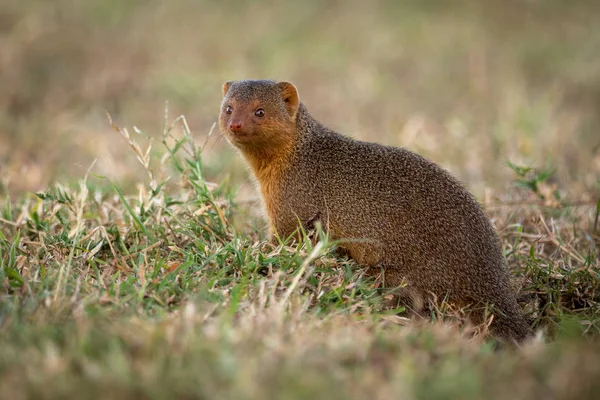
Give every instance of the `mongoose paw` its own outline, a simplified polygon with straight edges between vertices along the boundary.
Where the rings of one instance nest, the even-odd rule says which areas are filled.
[[[310,230],[314,230],[316,227],[316,223],[321,220],[321,212],[317,212],[313,217],[306,221],[302,223],[303,228],[308,231]]]

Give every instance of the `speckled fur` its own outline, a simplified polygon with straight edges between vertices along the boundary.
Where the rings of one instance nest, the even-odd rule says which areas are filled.
[[[384,271],[385,286],[396,287],[405,281],[414,307],[422,300],[434,297],[448,299],[462,305],[491,305],[495,315],[490,329],[501,339],[519,342],[530,335],[530,329],[523,317],[509,284],[509,274],[505,265],[498,238],[490,222],[473,196],[454,178],[439,166],[408,150],[354,140],[332,131],[315,120],[299,100],[295,87],[290,84],[271,81],[242,81],[225,83],[220,126],[221,130],[246,159],[259,184],[272,231],[285,238],[298,229],[298,221],[310,221],[318,215],[332,238],[353,239],[342,246],[359,263]],[[242,143],[237,142],[228,127],[233,117],[244,121],[243,131],[252,139]],[[257,121],[253,113],[258,106],[266,111],[265,117]],[[233,105],[233,115],[228,115],[224,111],[228,105]]]

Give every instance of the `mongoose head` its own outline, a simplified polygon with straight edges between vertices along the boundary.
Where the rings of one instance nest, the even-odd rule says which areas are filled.
[[[281,144],[285,145],[291,143],[295,134],[296,116],[299,105],[298,91],[294,85],[288,82],[278,82],[267,80],[246,80],[242,81],[229,81],[223,84],[223,99],[219,121],[220,130],[234,146],[241,149],[262,148],[268,147],[272,149]]]

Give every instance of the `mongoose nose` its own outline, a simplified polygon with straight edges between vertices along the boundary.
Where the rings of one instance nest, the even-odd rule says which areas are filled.
[[[232,132],[238,132],[240,131],[242,127],[242,123],[238,121],[236,122],[231,122],[229,126],[229,127]]]

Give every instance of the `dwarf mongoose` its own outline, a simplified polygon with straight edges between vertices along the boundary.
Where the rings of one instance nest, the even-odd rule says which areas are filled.
[[[498,238],[489,220],[476,200],[455,178],[439,166],[408,150],[355,140],[332,131],[316,121],[300,101],[296,87],[292,83],[261,80],[225,82],[219,124],[221,131],[246,160],[259,185],[271,232],[285,238],[297,231],[300,222],[312,220],[317,216],[331,238],[343,240],[341,247],[358,263],[384,272],[384,286],[396,287],[406,282],[406,292],[412,297],[447,299],[461,305],[489,305],[494,315],[490,330],[500,339],[519,342],[530,335],[530,328],[523,316],[509,283],[509,273],[506,267]]]

